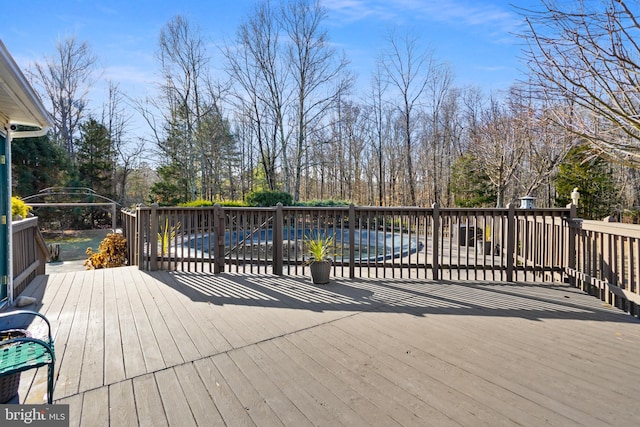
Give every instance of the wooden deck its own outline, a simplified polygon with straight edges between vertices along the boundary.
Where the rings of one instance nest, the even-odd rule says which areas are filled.
[[[190,426],[240,425],[411,426],[510,426],[514,425],[599,426],[637,425],[640,418],[640,321],[572,288],[561,286],[471,282],[460,283],[405,279],[337,280],[328,286],[314,286],[305,278],[225,274],[145,272],[124,268],[37,276],[25,293],[43,299],[38,309],[51,319],[56,335],[57,363],[55,401],[70,404],[71,425],[96,426],[105,425]],[[46,387],[45,372],[27,373],[21,380],[21,402],[42,403]]]

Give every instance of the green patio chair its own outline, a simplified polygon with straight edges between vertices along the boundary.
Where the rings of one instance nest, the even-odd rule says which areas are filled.
[[[52,404],[53,398],[55,355],[50,323],[45,316],[37,312],[20,310],[0,314],[0,403],[4,403],[13,398],[18,392],[20,377],[21,372],[48,365],[48,403]],[[28,330],[18,328],[24,325],[19,323],[19,316],[34,316],[43,319],[47,327],[46,338],[34,338]]]

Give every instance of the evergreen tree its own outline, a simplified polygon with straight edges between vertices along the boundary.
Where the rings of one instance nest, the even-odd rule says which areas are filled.
[[[11,146],[12,154],[12,174],[13,192],[20,197],[24,197],[35,194],[44,188],[65,185],[72,167],[69,157],[64,149],[53,143],[49,135],[36,138],[13,139]]]
[[[496,205],[497,197],[496,187],[492,183],[488,176],[483,170],[476,157],[469,153],[465,153],[454,162],[452,169],[451,182],[451,190],[454,196],[454,202],[457,207],[492,207]]]
[[[159,146],[163,162],[156,170],[159,180],[151,186],[150,193],[151,202],[166,206],[174,206],[178,203],[186,202],[197,199],[196,176],[196,165],[193,154],[193,145],[189,135],[188,127],[179,113],[172,121],[168,122],[165,126],[166,137]]]
[[[159,177],[159,181],[153,184],[150,189],[151,203],[157,203],[162,206],[177,206],[178,204],[190,201],[188,189],[188,182],[185,178],[182,167],[178,163],[174,162],[169,164],[158,167],[157,172]]]
[[[594,219],[599,220],[619,210],[621,200],[620,193],[615,181],[611,165],[601,158],[592,156],[588,146],[581,145],[571,149],[563,162],[559,166],[559,171],[555,181],[556,187],[556,205],[565,206],[571,202],[570,194],[576,186],[580,193],[580,199],[578,205],[578,216],[585,219]]]
[[[105,126],[99,123],[94,119],[89,119],[80,126],[81,135],[78,142],[77,163],[80,183],[84,186],[92,189],[101,195],[112,198],[112,181],[114,166],[114,158],[108,131]]]
[[[201,176],[198,190],[200,199],[213,200],[230,197],[235,199],[237,187],[235,180],[241,155],[236,148],[236,142],[231,132],[229,122],[222,117],[215,108],[201,119],[198,129],[198,138],[202,153],[200,167]]]
[[[80,126],[81,135],[77,143],[76,163],[78,175],[71,186],[88,187],[100,195],[114,199],[112,182],[115,165],[114,156],[108,130],[104,125],[91,118]],[[110,225],[112,220],[107,211],[100,209],[91,209],[87,215],[76,226],[87,226],[92,227]],[[88,202],[98,202],[90,196]],[[78,210],[78,218],[83,216],[79,213],[85,211]]]

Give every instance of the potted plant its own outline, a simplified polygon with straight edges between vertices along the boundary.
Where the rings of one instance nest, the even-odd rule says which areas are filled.
[[[324,237],[317,235],[316,237],[307,239],[307,248],[309,256],[308,260],[312,278],[313,284],[325,284],[329,283],[331,264],[332,259],[329,255],[333,244],[333,236]]]

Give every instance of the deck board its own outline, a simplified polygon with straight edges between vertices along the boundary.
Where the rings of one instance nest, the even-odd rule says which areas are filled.
[[[127,287],[133,285],[133,283],[124,281],[123,271],[119,271],[118,279],[114,278],[113,286],[118,310],[118,325],[121,336],[123,351],[125,378],[133,378],[147,372],[144,359],[144,356],[135,322],[135,320],[130,301],[128,296]]]
[[[188,334],[184,326],[174,308],[175,302],[169,295],[168,299],[163,291],[165,287],[162,283],[156,280],[146,281],[149,288],[149,293],[153,296],[153,300],[164,319],[164,322],[184,361],[191,361],[200,357],[200,353]]]
[[[169,426],[182,427],[196,426],[196,423],[192,415],[187,398],[188,397],[182,388],[179,381],[174,368],[170,368],[156,372],[155,376],[158,388],[162,401]]]
[[[174,368],[176,374],[191,412],[195,421],[196,425],[223,425],[223,420],[200,377],[193,363],[185,363]]]
[[[337,337],[345,343],[351,343],[367,352],[376,354],[375,360],[371,361],[371,369],[382,371],[391,377],[398,387],[415,396],[448,418],[461,425],[471,425],[475,423],[482,425],[505,426],[513,423],[497,411],[491,410],[466,394],[456,389],[446,382],[441,382],[434,378],[434,374],[420,363],[415,362],[414,356],[405,342],[398,343],[376,334],[359,335],[366,332],[366,326],[353,329],[351,324],[346,332],[341,322],[331,326],[328,332],[331,336]]]
[[[136,410],[135,399],[132,380],[123,381],[117,382],[109,386],[109,422],[111,425],[125,427],[129,426],[134,427],[139,424]]]
[[[124,357],[122,343],[122,338],[119,319],[119,310],[116,298],[115,285],[114,269],[106,269],[104,275],[104,308],[104,368],[105,384],[113,384],[122,381],[126,378],[125,371]]]
[[[91,390],[84,393],[83,404],[83,408],[80,425],[100,427],[101,426],[107,426],[110,424],[109,415],[109,391],[107,387],[103,387]]]
[[[142,299],[138,290],[143,286],[138,286],[131,276],[131,269],[124,269],[125,275],[124,282],[128,284],[126,287],[127,297],[133,317],[138,338],[146,369],[146,372],[152,372],[163,369],[167,366],[164,362],[160,348],[161,344],[156,340],[156,336],[153,327]],[[131,378],[132,374],[127,377]]]
[[[152,327],[153,334],[159,346],[160,352],[165,366],[174,366],[183,363],[184,359],[181,354],[179,349],[169,329],[165,320],[165,314],[160,309],[155,299],[155,295],[149,288],[147,281],[152,279],[148,276],[144,275],[136,282],[136,286],[141,299],[144,303],[144,308]]]
[[[265,367],[261,362],[260,358],[251,353],[250,349],[256,346],[249,346],[233,353],[233,361],[246,377],[250,379],[255,388],[256,392],[265,397],[265,403],[277,413],[284,425],[306,426],[311,424],[310,422],[296,405],[282,390],[282,377],[276,377],[275,379],[268,374],[268,368],[265,372]],[[277,383],[281,383],[280,387]]]
[[[171,302],[171,306],[186,335],[184,338],[190,340],[194,348],[192,354],[185,358],[188,360],[194,360],[204,356],[216,353],[215,347],[211,342],[206,332],[203,331],[200,322],[201,317],[194,312],[194,308],[193,300],[182,292],[176,292],[174,288],[170,288],[165,286],[162,286],[156,289],[165,294],[166,299]],[[172,280],[173,277],[165,277],[165,280]]]
[[[78,392],[86,339],[89,313],[89,304],[91,300],[92,287],[91,283],[94,276],[81,272],[74,275],[70,285],[70,291],[62,307],[71,309],[67,311],[63,309],[58,320],[58,330],[56,344],[57,370],[58,374],[54,397],[64,397],[72,395]],[[62,344],[64,351],[60,354],[59,348]]]
[[[500,341],[494,340],[488,342],[475,335],[471,325],[453,330],[445,324],[438,322],[433,326],[439,329],[437,335],[423,329],[420,335],[414,335],[413,342],[416,347],[429,348],[442,359],[459,367],[465,371],[495,384],[503,389],[501,401],[508,397],[520,396],[538,405],[531,413],[535,415],[548,412],[547,418],[555,417],[554,425],[567,425],[571,422],[581,425],[601,425],[599,420],[587,416],[588,412],[577,408],[573,405],[584,405],[583,397],[574,402],[570,399],[566,400],[562,390],[565,386],[571,388],[573,379],[557,374],[550,377],[547,366],[541,364],[516,347],[500,348]],[[388,337],[401,327],[397,325],[394,329],[386,333]],[[407,322],[402,322],[402,329],[408,330]],[[384,333],[382,326],[378,331]],[[456,339],[447,339],[447,337],[456,337]]]
[[[139,425],[147,427],[161,427],[169,425],[165,407],[163,406],[162,402],[154,374],[148,374],[133,379],[132,381],[134,392],[135,402]]]
[[[223,373],[225,381],[233,389],[236,396],[243,407],[256,425],[271,425],[273,426],[284,425],[279,417],[269,405],[265,396],[260,395],[254,385],[254,381],[261,381],[257,379],[248,378],[243,374],[241,369],[237,366],[228,353],[223,353],[212,359],[218,370]]]
[[[62,399],[56,400],[54,404],[64,404],[69,405],[69,427],[77,427],[81,425],[84,395],[87,393],[81,393],[83,394],[78,394]]]
[[[472,282],[439,282],[417,279],[337,279],[327,286],[313,286],[307,278],[262,275],[149,272],[128,268],[38,276],[24,292],[42,299],[37,308],[50,318],[56,335],[56,402],[71,404],[71,425],[217,425],[240,426],[271,425],[426,425],[511,426],[633,425],[640,417],[640,408],[635,401],[640,391],[640,366],[635,356],[640,353],[640,321],[568,286]],[[20,389],[20,402],[41,403],[46,389],[44,370],[23,373]]]
[[[104,385],[104,357],[105,353],[104,340],[104,270],[100,270],[86,277],[92,277],[91,288],[92,291],[91,298],[87,303],[89,304],[89,314],[83,358],[81,364],[81,372],[79,388],[80,391],[90,390]]]
[[[197,371],[222,418],[225,424],[231,426],[239,426],[248,427],[256,425],[248,414],[246,410],[239,400],[236,395],[213,362],[211,357],[193,362]]]
[[[325,341],[320,338],[309,333],[296,334],[274,343],[283,351],[288,352],[300,351],[304,354],[312,354],[314,359],[328,370],[346,381],[354,388],[367,390],[367,398],[380,408],[385,408],[386,414],[396,422],[403,426],[426,425],[431,421],[438,420],[443,421],[441,415],[433,410],[426,412],[424,403],[379,373],[369,370],[366,361],[369,356],[346,346],[337,347],[334,340]]]
[[[396,423],[378,407],[374,405],[356,390],[352,388],[341,378],[335,376],[322,365],[318,364],[313,355],[308,355],[297,349],[289,348],[285,352],[272,341],[268,341],[252,347],[245,350],[251,351],[253,356],[257,358],[260,352],[271,361],[271,365],[280,367],[279,371],[272,370],[272,377],[275,381],[283,377],[288,377],[287,390],[291,390],[289,396],[308,413],[309,419],[316,420],[323,415],[320,411],[329,410],[334,419],[326,422],[330,424],[338,424],[379,426],[392,426]],[[284,372],[283,365],[296,368],[289,369],[289,373]],[[313,385],[301,387],[302,384]],[[290,386],[295,383],[295,387]]]
[[[401,328],[394,328],[392,332],[386,333],[379,328],[374,335],[367,331],[371,326],[369,322],[365,322],[361,325],[349,325],[349,329],[343,328],[341,324],[335,326],[340,328],[341,332],[333,331],[332,335],[346,334],[343,338],[356,343],[357,347],[366,352],[376,350],[381,353],[377,358],[388,364],[386,368],[390,373],[395,371],[398,378],[410,378],[410,372],[425,381],[398,386],[413,393],[463,425],[470,425],[474,419],[488,425],[510,425],[526,421],[531,422],[536,420],[539,408],[526,415],[525,419],[518,419],[519,411],[514,416],[509,409],[518,402],[517,396],[511,396],[498,387],[490,387],[491,383],[484,379],[460,370],[426,350],[425,347],[432,347],[430,342],[420,346]],[[454,412],[449,412],[449,399],[459,403]],[[544,424],[543,419],[538,419],[539,426]],[[463,350],[468,342],[463,341]]]
[[[46,384],[47,376],[46,369],[41,368],[36,370],[22,371],[19,389],[19,396],[29,396],[29,399],[23,400],[28,403],[39,404],[47,402],[46,392]],[[25,296],[32,296],[41,302],[27,308],[33,310],[44,312],[43,305],[43,299],[48,280],[46,276],[42,275],[35,278],[23,293]],[[52,291],[46,294],[47,298],[53,298],[57,292]],[[63,276],[57,278],[62,280]],[[55,331],[55,324],[53,324],[54,329]]]

